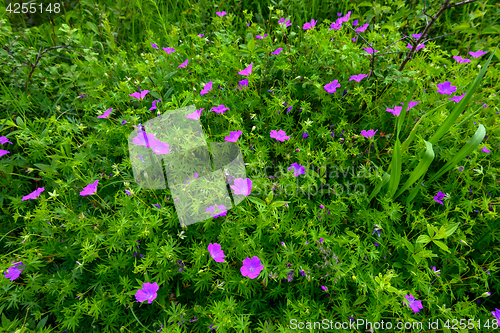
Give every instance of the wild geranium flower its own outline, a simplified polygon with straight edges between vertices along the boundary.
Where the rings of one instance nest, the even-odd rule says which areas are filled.
[[[92,195],[96,193],[97,187],[99,180],[97,180],[93,183],[91,183],[86,186],[80,193],[81,197],[82,196]]]
[[[136,292],[135,297],[137,300],[137,302],[142,302],[146,301],[150,304],[155,300],[157,296],[157,292],[159,288],[158,284],[156,282],[152,283],[151,283],[145,282],[147,283],[143,283],[143,287]]]
[[[214,325],[216,324],[211,324],[209,327],[209,329],[216,329],[219,327]]]
[[[9,143],[9,144],[13,144],[13,143],[9,141],[7,137],[3,136],[1,137],[0,138],[0,144]]]
[[[353,38],[350,39],[354,42],[356,42],[358,38],[357,36]]]
[[[446,194],[440,191],[438,191],[438,192],[434,198],[433,197],[434,201],[435,201],[441,204],[441,205],[445,205],[444,204],[441,200],[446,196]]]
[[[121,125],[123,125],[129,122],[125,121],[124,119],[121,123]]]
[[[156,139],[153,139],[151,143],[151,149],[158,155],[165,155],[169,153],[170,151],[169,145],[164,142],[161,141]]]
[[[23,201],[30,199],[37,199],[41,193],[45,190],[43,186],[42,188],[38,188],[33,192],[23,197],[22,200]]]
[[[440,270],[437,270],[435,266],[430,266],[430,270],[431,268],[439,277],[440,275]]]
[[[324,291],[328,291],[328,288],[325,286],[321,286],[321,289]]]
[[[216,12],[216,14],[220,17],[222,17],[226,15],[227,13],[224,11],[220,12]]]
[[[481,150],[481,151],[486,153],[490,153],[492,151],[489,150],[485,147],[484,146]]]
[[[388,108],[385,110],[391,113],[395,116],[399,116],[401,111],[402,111],[402,107],[400,107],[396,106],[396,107],[393,108],[395,109],[390,109]]]
[[[361,32],[360,33],[365,31],[368,28],[369,24],[367,23],[362,26],[354,30],[357,32]]]
[[[302,134],[302,138],[304,139],[308,137],[309,136],[307,132],[305,132]]]
[[[161,209],[161,205],[157,204],[153,204],[153,206],[158,207],[156,208]]]
[[[302,165],[297,164],[299,163],[294,163],[287,169],[290,171],[294,172],[294,176],[297,177],[302,174],[305,174],[305,167]]]
[[[274,138],[279,141],[283,142],[286,140],[290,139],[290,137],[286,135],[285,131],[284,131],[280,129],[279,131],[273,130],[271,130],[270,135],[271,138]]]
[[[352,24],[353,27],[358,25],[358,20],[354,20]]]
[[[247,87],[248,85],[248,81],[249,83],[248,79],[243,79],[245,80],[239,81],[239,88],[241,91],[242,87]]]
[[[151,45],[153,48],[158,49],[158,47],[155,43],[151,43]]]
[[[149,148],[155,138],[155,134],[149,133],[147,134],[144,132],[140,133],[131,141],[134,143],[134,144],[147,147]]]
[[[247,76],[251,74],[252,70],[252,69],[253,61],[248,67],[243,70],[237,73],[240,75]]]
[[[452,95],[457,89],[457,87],[456,86],[452,86],[450,81],[444,81],[446,82],[436,84],[438,89],[437,92],[443,95],[445,94]]]
[[[356,75],[352,75],[349,80],[350,81],[355,80],[353,81],[359,82],[364,78],[368,76],[369,75],[363,74],[358,74]]]
[[[480,50],[473,52],[469,52],[470,55],[475,58],[481,57],[483,55],[487,53],[488,52],[486,52],[482,50]]]
[[[348,22],[349,19],[351,14],[351,11],[349,11],[345,16],[341,17],[340,18],[342,22]]]
[[[412,34],[411,36],[417,40],[421,37],[422,34]]]
[[[306,30],[311,29],[315,27],[317,21],[313,19],[312,19],[310,23],[308,22],[303,25],[303,30]]]
[[[204,35],[205,34],[198,34],[198,37],[202,38]]]
[[[242,178],[238,178],[234,180],[234,185],[230,186],[232,190],[233,190],[235,195],[242,195],[246,196],[250,195],[252,187],[252,181],[248,178],[244,179]]]
[[[188,119],[196,119],[194,120],[200,119],[202,110],[204,110],[204,108],[199,108],[201,109],[198,109],[192,113],[189,114],[185,117]]]
[[[458,63],[469,63],[472,61],[469,59],[464,59],[460,56],[453,56],[453,57],[457,62]]]
[[[226,216],[227,212],[227,211],[224,205],[215,205],[206,208],[206,212],[209,212],[211,217],[216,218],[220,216]]]
[[[338,80],[335,80],[325,85],[324,88],[328,93],[335,93],[337,88],[342,86],[338,83]]]
[[[492,315],[495,317],[498,322],[500,322],[500,310],[496,308],[495,307],[495,311],[491,311]]]
[[[419,103],[421,103],[421,101],[410,101],[408,106],[407,111],[408,111]],[[404,103],[399,103],[402,105],[404,105]]]
[[[110,108],[106,110],[103,114],[103,115],[98,116],[97,118],[108,118],[110,114],[110,113],[112,110],[112,108]]]
[[[276,55],[280,54],[280,53],[283,49],[284,48],[279,48],[277,49],[273,52],[270,54],[275,54]]]
[[[189,59],[186,59],[182,64],[177,67],[178,68],[186,68],[186,67],[188,63]]]
[[[131,192],[126,189],[125,190],[126,194],[129,196],[133,195],[132,194]]]
[[[377,233],[378,237],[382,236],[381,235],[381,233],[383,229],[381,229],[379,225],[375,224],[374,223],[375,227],[373,229],[372,235],[376,233]]]
[[[228,110],[230,109],[228,108],[223,105],[220,105],[216,107],[212,107],[210,111],[213,111],[219,114],[223,114],[224,113]]]
[[[466,94],[467,93],[464,93],[460,96],[455,96],[451,98],[449,98],[449,100],[453,100],[455,103],[459,103],[461,100]]]
[[[256,39],[262,39],[266,37],[267,37],[267,33],[266,32],[264,36],[260,35],[258,35],[257,34]]]
[[[289,19],[290,18],[283,19],[285,18],[281,18],[278,22],[280,25],[281,23],[285,24],[285,27],[288,27],[292,25]]]
[[[425,48],[425,45],[423,44],[419,44],[416,49],[415,51],[417,51],[423,48]],[[408,42],[407,47],[408,49],[412,49],[414,47],[409,43]]]
[[[250,278],[251,279],[257,278],[264,267],[261,263],[261,261],[257,256],[253,256],[252,258],[247,257],[243,262],[243,265],[240,270],[242,275]]]
[[[366,130],[362,130],[360,134],[363,136],[367,138],[370,138],[374,136],[378,130],[378,129],[374,131],[375,130],[371,129],[367,131]]]
[[[21,262],[13,262],[13,266],[10,267],[5,271],[4,272],[5,277],[13,281],[17,279],[25,268],[20,266],[26,266]]]
[[[367,48],[363,47],[363,51],[364,49],[367,53],[372,54],[378,52],[379,52],[379,51],[369,47]]]
[[[211,242],[208,246],[208,250],[212,258],[217,262],[224,262],[224,257],[226,257],[221,249],[221,245],[217,243],[212,244]]]
[[[152,107],[149,109],[150,111],[158,109],[157,108],[156,103],[161,101],[161,99],[157,100],[154,100],[152,103]]]
[[[172,47],[162,47],[163,51],[167,52],[167,54],[169,54],[175,52],[174,48]]]
[[[200,93],[201,97],[202,96],[205,94],[206,94],[212,90],[212,81],[208,82],[203,88],[203,89]]]
[[[342,22],[343,22],[341,18],[338,19],[330,25],[330,29],[328,30],[339,30],[342,26]]]
[[[134,97],[142,101],[143,99],[150,91],[146,90],[142,91],[133,93],[128,96]]]
[[[407,295],[405,295],[407,301],[403,301],[402,304],[405,305],[409,306],[413,311],[414,313],[418,313],[423,307],[421,301],[415,299],[413,295],[409,294]]]
[[[226,142],[237,142],[238,139],[242,133],[242,131],[240,130],[236,131],[231,131],[229,136],[226,136],[225,139]]]

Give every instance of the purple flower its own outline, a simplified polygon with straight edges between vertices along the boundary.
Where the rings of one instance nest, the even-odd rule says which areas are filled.
[[[121,123],[121,125],[123,125],[129,122],[125,121],[124,119]]]
[[[409,306],[413,311],[414,313],[418,313],[423,307],[421,301],[415,299],[413,295],[409,294],[405,296],[407,300],[408,301],[403,301],[402,304],[405,305]]]
[[[273,52],[270,54],[275,54],[276,55],[280,54],[280,53],[283,49],[284,48],[279,48],[277,49]]]
[[[483,55],[487,53],[488,52],[486,52],[482,50],[480,50],[473,52],[469,52],[470,55],[475,58],[481,57]]]
[[[290,171],[294,172],[294,176],[297,177],[301,174],[305,174],[305,167],[302,165],[297,164],[299,163],[294,163],[287,169]]]
[[[248,85],[248,81],[249,83],[248,79],[243,79],[245,80],[239,81],[239,88],[241,91],[242,87],[247,87]]]
[[[9,141],[7,137],[3,136],[1,137],[0,138],[0,144],[8,143],[13,144],[13,143]]]
[[[376,233],[377,233],[378,237],[382,236],[381,235],[381,233],[383,229],[379,228],[379,227],[376,223],[375,226],[373,229],[372,235]]]
[[[453,100],[455,103],[459,103],[461,100],[466,94],[467,93],[464,93],[460,96],[456,96],[449,98],[449,100]]]
[[[378,130],[378,129],[374,131],[375,130],[371,129],[367,131],[366,130],[362,130],[360,134],[363,136],[367,138],[370,138],[374,136]]]
[[[156,139],[153,139],[151,142],[151,148],[157,155],[164,154],[168,154],[170,151],[169,145],[164,142],[161,141]]]
[[[153,204],[153,206],[158,207],[156,208],[161,209],[161,205],[157,204]]]
[[[260,35],[258,35],[257,34],[256,39],[262,39],[266,37],[267,37],[267,33],[266,32],[264,36]]]
[[[496,319],[496,320],[500,322],[500,310],[496,308],[494,309],[496,310],[491,312],[492,314]]]
[[[368,76],[369,75],[363,74],[358,74],[356,75],[352,75],[349,80],[350,81],[355,80],[353,81],[359,82],[364,78]]]
[[[220,17],[222,17],[226,15],[227,13],[224,11],[220,12],[216,12],[216,14]]]
[[[330,29],[328,30],[339,30],[342,26],[342,19],[340,18],[335,21],[337,22],[332,22],[331,26],[330,24]],[[330,39],[333,40],[333,39],[334,38]]]
[[[152,106],[149,110],[151,111],[157,109],[156,103],[162,100],[160,98],[159,100],[155,100],[152,102]]]
[[[81,197],[82,196],[92,195],[96,193],[97,187],[99,180],[97,180],[93,183],[91,183],[85,187],[84,188],[80,193]]]
[[[303,271],[305,270],[300,270],[299,273],[303,276],[305,276],[307,274]]]
[[[13,266],[10,267],[5,271],[4,272],[5,277],[13,281],[17,279],[25,268],[26,267],[19,267],[22,265],[26,266],[21,262],[13,262]]]
[[[332,82],[325,85],[324,88],[328,93],[335,93],[337,88],[342,86],[338,83],[338,80],[337,80],[332,81]]]
[[[294,271],[293,269],[288,272],[290,273],[287,273],[287,280],[288,282],[292,282],[293,281],[293,277]]]
[[[319,205],[320,209],[324,209],[324,206],[323,205]]]
[[[302,138],[304,139],[308,137],[309,136],[307,132],[305,132],[302,134]]]
[[[158,47],[155,43],[151,43],[151,45],[153,48],[158,49]]]
[[[133,195],[131,193],[131,192],[126,189],[125,190],[126,194],[129,196]]]
[[[42,188],[38,188],[33,192],[27,195],[22,198],[22,201],[30,199],[37,199],[41,193],[45,190],[43,186]]]
[[[425,48],[425,45],[423,44],[419,44],[416,49],[415,51],[417,51],[422,48]],[[412,49],[414,47],[409,43],[408,42],[407,47],[408,49]]]
[[[228,110],[230,109],[228,107],[227,109],[224,105],[220,105],[217,107],[212,107],[210,111],[213,111],[219,114],[223,114],[224,113]]]
[[[238,178],[234,180],[234,185],[230,186],[232,190],[233,190],[235,195],[242,195],[247,196],[251,193],[252,185],[252,181],[248,178],[244,179],[242,178]]]
[[[188,119],[196,119],[194,120],[200,119],[202,110],[204,110],[204,108],[199,108],[201,109],[198,109],[192,113],[189,114],[185,117]]]
[[[430,270],[431,268],[439,277],[440,275],[440,270],[437,270],[435,266],[430,266]]]
[[[367,28],[370,25],[367,23],[362,26],[354,30],[357,32],[364,32]]]
[[[363,51],[364,49],[367,53],[372,54],[380,51],[376,50],[372,49],[374,48],[364,48],[363,46]]]
[[[463,172],[464,167],[462,166],[463,167],[459,167],[459,171],[462,172]]]
[[[462,56],[453,56],[453,57],[457,62],[458,63],[469,63],[472,61],[469,59],[464,59],[460,57]]]
[[[258,276],[264,267],[265,266],[261,265],[261,260],[256,256],[255,256],[251,258],[247,257],[243,262],[243,265],[240,270],[242,275],[250,278],[251,279],[258,277]]]
[[[154,283],[149,283],[145,282],[147,283],[143,283],[143,288],[138,290],[135,295],[135,297],[139,303],[147,300],[150,305],[157,296],[157,292],[159,288],[158,284],[156,282]]]
[[[103,115],[98,116],[97,118],[108,118],[110,114],[110,113],[112,110],[112,108],[110,108],[106,110],[103,114]]]
[[[358,38],[357,36],[353,38],[350,39],[354,42],[356,42]]]
[[[279,131],[273,130],[271,130],[270,135],[271,138],[274,138],[279,141],[283,142],[286,140],[290,139],[290,137],[286,135],[285,131],[284,131],[280,129]]]
[[[205,85],[200,93],[201,97],[202,96],[206,94],[210,91],[211,91],[212,87],[212,81],[209,82]]]
[[[224,205],[216,205],[206,208],[206,212],[209,212],[211,217],[215,218],[225,216],[227,215],[227,211]]]
[[[217,243],[212,244],[211,242],[208,247],[208,250],[212,258],[217,262],[224,262],[224,257],[226,257],[221,249],[221,245]]]
[[[437,202],[441,204],[441,205],[445,205],[444,204],[441,200],[445,197],[446,194],[440,191],[439,191],[433,199]]]
[[[386,111],[387,111],[394,115],[395,116],[399,116],[401,111],[402,111],[402,107],[400,107],[396,106],[396,107],[393,108],[395,109],[391,109],[387,108]]]
[[[213,324],[209,326],[209,329],[216,329],[219,327],[214,325],[216,324]]]
[[[311,29],[315,27],[317,21],[313,19],[312,19],[310,23],[308,22],[303,25],[303,30],[306,30]]]
[[[374,242],[374,244],[377,248],[379,245],[381,245],[376,242]]]
[[[246,76],[250,75],[252,71],[253,61],[250,65],[243,70],[237,73],[240,75],[245,76]]]
[[[134,97],[140,100],[143,100],[144,98],[150,91],[146,90],[138,92],[135,92],[129,95],[130,97]]]
[[[198,35],[201,39],[204,35],[205,34],[198,34]]]
[[[320,238],[319,242],[321,243],[325,240],[323,238]]]
[[[450,81],[444,81],[446,82],[436,84],[438,89],[437,92],[443,95],[446,94],[450,95],[451,96],[453,92],[454,92],[458,89],[457,88],[456,86],[452,86]]]
[[[481,150],[481,151],[486,153],[490,153],[491,151],[486,148],[486,146],[484,146]]]
[[[162,49],[168,54],[172,54],[170,53],[176,52],[174,48],[170,48],[162,47]]]
[[[354,20],[352,24],[352,26],[357,26],[358,24],[358,20]]]
[[[321,289],[324,291],[328,291],[328,288],[325,286],[321,286]]]
[[[283,19],[285,18],[279,18],[281,19],[277,22],[280,24],[282,23],[285,24],[285,27],[288,27],[292,25],[289,19],[290,18]]]
[[[417,40],[420,39],[420,38],[422,34],[412,34],[411,36]]]
[[[189,59],[186,59],[182,64],[177,67],[178,68],[186,68],[186,67],[188,63]]]
[[[225,139],[226,142],[237,142],[238,139],[242,133],[242,131],[240,130],[236,131],[231,131],[229,136],[226,136]]]

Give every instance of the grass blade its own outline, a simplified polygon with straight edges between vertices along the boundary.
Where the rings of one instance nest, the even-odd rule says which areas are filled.
[[[392,197],[395,193],[397,188],[398,188],[401,175],[402,160],[401,145],[399,138],[397,138],[392,157],[391,168],[391,176],[389,184],[389,196]]]
[[[372,192],[368,200],[369,201],[371,201],[372,200],[374,196],[376,196],[384,185],[389,181],[390,177],[390,176],[388,173],[384,172],[381,182],[378,184]]]
[[[431,143],[425,141],[426,151],[423,157],[420,161],[418,165],[413,171],[403,186],[398,192],[394,198],[395,200],[403,192],[407,189],[420,178],[424,176],[433,160],[435,156]]]
[[[453,158],[440,169],[428,182],[429,184],[451,169],[456,166],[457,163],[468,155],[477,148],[484,138],[486,133],[485,127],[481,124],[479,124],[479,127],[475,134],[469,140],[459,152],[453,156]]]
[[[451,127],[458,117],[463,111],[474,93],[477,89],[480,83],[486,72],[492,58],[495,52],[493,51],[490,56],[486,62],[484,66],[468,90],[464,98],[459,102],[455,108],[446,119],[435,133],[431,138],[429,142],[435,145]],[[495,50],[498,48],[498,45]]]
[[[411,81],[410,81],[413,86],[413,87],[406,101],[400,114],[397,118],[397,138],[399,138],[400,130],[405,119],[408,107],[417,85],[415,82]]]

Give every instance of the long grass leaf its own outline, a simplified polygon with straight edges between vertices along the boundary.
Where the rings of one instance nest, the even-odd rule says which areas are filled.
[[[452,159],[441,168],[428,182],[429,183],[433,182],[442,175],[457,165],[457,163],[468,155],[476,149],[485,137],[486,131],[485,127],[481,124],[479,124],[479,127],[475,134],[469,140],[459,152],[454,155]]]
[[[432,144],[426,141],[425,140],[426,149],[425,153],[423,157],[418,165],[413,171],[403,186],[398,192],[394,198],[394,199],[398,197],[403,192],[407,189],[427,172],[428,169],[434,158],[435,154],[432,147]]]
[[[369,201],[371,201],[379,192],[384,185],[389,181],[390,177],[390,176],[388,173],[384,172],[381,182],[375,187],[370,196],[368,200]]]
[[[410,93],[400,114],[397,118],[397,138],[399,138],[400,130],[405,119],[408,107],[417,85],[415,82],[411,81],[410,81],[413,85],[413,87]]]
[[[399,185],[401,175],[402,159],[401,148],[401,144],[399,139],[397,137],[396,142],[392,156],[391,169],[391,177],[389,183],[389,196],[392,197],[395,193]]]

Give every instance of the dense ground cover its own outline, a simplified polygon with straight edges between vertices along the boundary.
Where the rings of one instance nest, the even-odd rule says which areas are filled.
[[[150,332],[157,331],[180,332],[290,332],[302,327],[298,323],[345,323],[343,331],[366,331],[368,322],[392,324],[373,331],[396,331],[397,322],[406,324],[407,331],[494,331],[500,314],[498,277],[499,115],[499,5],[476,2],[446,9],[447,1],[422,4],[312,1],[202,3],[80,1],[71,5],[71,10],[36,27],[23,27],[23,18],[3,16],[1,23],[0,201],[1,297],[2,331],[9,332]],[[207,142],[236,142],[243,155],[247,178],[230,181],[230,188],[246,199],[221,215],[182,228],[171,190],[139,188],[131,163],[128,137],[149,120],[191,105],[191,119],[199,118]],[[150,142],[156,155],[168,155],[173,146],[162,145],[160,132]],[[134,141],[134,145],[150,146],[147,141]]]

